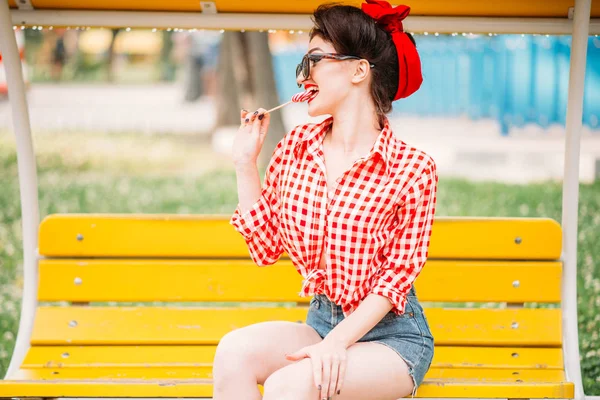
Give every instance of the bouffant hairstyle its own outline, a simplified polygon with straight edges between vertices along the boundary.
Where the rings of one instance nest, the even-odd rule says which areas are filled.
[[[372,18],[357,7],[333,3],[319,5],[311,17],[314,25],[309,34],[310,39],[316,36],[332,44],[337,53],[355,56],[365,59],[376,66],[371,70],[372,75],[370,90],[376,109],[380,126],[383,127],[384,116],[392,110],[392,103],[398,88],[399,71],[397,50],[390,34]],[[406,33],[414,44],[414,38],[410,34]]]

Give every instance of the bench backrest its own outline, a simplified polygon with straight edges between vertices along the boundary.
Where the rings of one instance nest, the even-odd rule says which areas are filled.
[[[243,238],[229,225],[227,216],[122,215],[51,215],[40,224],[39,305],[31,342],[33,346],[90,346],[88,351],[100,354],[102,346],[133,345],[163,346],[196,344],[214,346],[227,331],[255,322],[273,319],[304,321],[309,299],[297,297],[302,279],[285,256],[274,266],[258,268],[250,260]],[[517,368],[534,368],[544,364],[547,369],[562,369],[561,298],[561,228],[555,221],[547,219],[475,218],[440,218],[435,220],[427,264],[415,284],[418,297],[423,304],[436,341],[436,357],[432,368],[452,365],[462,368],[481,365],[481,359],[487,359],[490,367],[511,365]],[[194,362],[179,346],[169,357]],[[145,357],[159,357],[157,351]],[[25,361],[35,363],[35,356]],[[75,362],[65,357],[64,363]]]

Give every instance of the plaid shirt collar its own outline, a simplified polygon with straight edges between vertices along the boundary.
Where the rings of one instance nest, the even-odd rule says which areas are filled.
[[[394,141],[393,133],[390,127],[388,118],[384,116],[384,126],[377,138],[374,145],[367,156],[364,161],[368,160],[378,154],[383,162],[385,167],[385,171],[388,177],[393,166],[393,162],[396,158],[396,145]],[[322,122],[314,125],[312,129],[304,135],[294,147],[294,156],[299,159],[304,155],[304,151],[308,151],[311,154],[317,154],[318,151],[324,137],[333,123],[333,117],[329,117]]]

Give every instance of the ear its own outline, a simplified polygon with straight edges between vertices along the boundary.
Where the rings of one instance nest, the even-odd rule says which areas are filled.
[[[367,79],[368,76],[370,71],[370,65],[368,61],[364,59],[360,59],[362,60],[357,60],[359,61],[355,63],[355,67],[353,72],[352,81],[354,83],[359,83]]]

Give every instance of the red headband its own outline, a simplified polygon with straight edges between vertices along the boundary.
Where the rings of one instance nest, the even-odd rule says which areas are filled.
[[[393,8],[387,1],[377,0],[366,0],[361,6],[362,11],[376,20],[376,22],[382,24],[385,30],[391,34],[394,43],[397,50],[399,65],[399,78],[398,89],[396,94],[394,100],[407,97],[418,90],[423,80],[421,72],[421,66],[419,56],[415,46],[404,32],[402,22],[410,12],[410,7],[403,5],[399,5]]]

